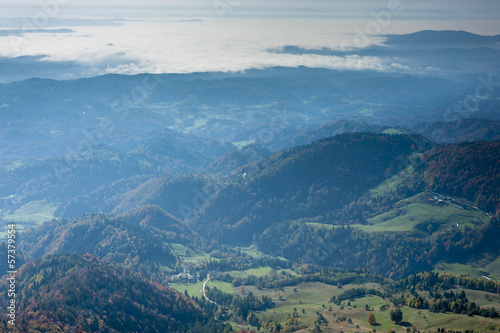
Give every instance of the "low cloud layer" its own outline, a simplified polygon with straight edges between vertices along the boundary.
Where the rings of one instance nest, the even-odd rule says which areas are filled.
[[[216,20],[126,20],[104,27],[98,24],[85,26],[68,24],[64,29],[53,31],[49,29],[20,34],[18,29],[2,35],[8,29],[0,30],[0,57],[13,58],[24,56],[42,56],[35,59],[43,63],[69,62],[84,67],[89,76],[109,73],[134,74],[147,72],[152,73],[182,73],[216,71],[233,72],[256,68],[264,68],[277,66],[292,67],[302,66],[343,70],[365,70],[406,72],[412,70],[394,59],[355,55],[290,54],[269,51],[292,45],[305,49],[317,49],[346,50],[358,48],[360,38],[356,31],[363,33],[363,46],[383,43],[383,38],[364,34],[364,28],[375,20],[322,20],[290,19],[270,20],[256,19],[224,21]],[[415,31],[419,28],[413,23],[394,21],[381,32],[387,33],[398,31],[402,33]]]

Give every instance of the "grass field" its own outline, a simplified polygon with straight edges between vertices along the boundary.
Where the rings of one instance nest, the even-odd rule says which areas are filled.
[[[23,162],[21,160],[18,160],[14,161],[9,165],[4,168],[8,171],[11,171],[23,165]]]
[[[329,323],[328,327],[322,325],[321,329],[325,332],[366,332],[370,331],[384,332],[393,328],[397,332],[405,332],[407,328],[415,326],[418,331],[435,332],[437,328],[445,327],[450,330],[459,330],[472,329],[483,332],[496,331],[500,330],[500,320],[480,317],[476,316],[472,317],[447,313],[435,313],[425,310],[414,309],[407,307],[402,308],[404,316],[401,324],[395,324],[390,321],[389,311],[380,311],[381,305],[390,304],[389,300],[376,296],[368,296],[350,301],[342,301],[343,308],[329,303],[330,296],[337,296],[346,290],[357,287],[362,285],[347,285],[342,288],[317,282],[303,283],[298,286],[272,290],[268,289],[259,290],[253,286],[246,286],[234,288],[234,293],[242,295],[251,292],[256,296],[269,295],[276,304],[275,308],[257,314],[261,321],[278,320],[283,323],[287,320],[287,315],[297,309],[302,322],[310,327],[297,332],[308,332],[317,318],[317,313],[322,313]],[[500,309],[500,296],[489,293],[489,299],[484,298],[485,292],[466,290],[469,299],[481,306],[492,306]],[[372,311],[378,323],[374,326],[367,325],[367,317]],[[362,286],[369,288],[381,288],[381,285],[369,283]],[[345,315],[346,321],[336,322],[337,318]],[[365,310],[366,305],[375,311]],[[347,319],[351,319],[353,323],[348,325]],[[179,290],[184,287],[179,285],[175,288]],[[195,288],[201,289],[201,283]],[[245,327],[234,326],[240,329]],[[328,311],[331,305],[332,310]]]
[[[399,134],[404,134],[404,133],[397,129],[393,128],[390,128],[385,130],[381,133],[386,134],[390,134],[394,135]]]
[[[438,273],[445,272],[450,273],[458,275],[462,275],[470,277],[481,277],[482,275],[478,272],[470,265],[463,264],[457,263],[440,263],[434,266],[435,271],[440,272]]]
[[[175,243],[169,243],[170,247],[173,253],[179,256],[188,256],[190,249],[181,244]]]
[[[337,226],[326,224],[319,223],[315,222],[307,222],[305,223],[309,226],[315,227],[319,227],[328,229],[332,229],[336,227],[338,227]]]
[[[242,247],[238,248],[243,252],[246,253],[246,254],[251,256],[257,258],[263,255],[263,253],[257,250],[254,245],[252,245],[248,247]]]
[[[329,304],[325,305],[326,309],[319,310],[328,321],[329,323],[328,327],[322,326],[321,329],[325,332],[338,332],[341,330],[345,332],[367,332],[374,329],[378,332],[384,332],[393,329],[397,332],[405,332],[407,328],[415,327],[419,331],[434,332],[439,328],[446,327],[448,331],[472,329],[485,332],[498,330],[500,327],[500,320],[496,319],[484,318],[476,316],[472,317],[447,313],[435,313],[425,310],[420,310],[407,307],[402,307],[403,315],[403,321],[398,324],[391,322],[390,317],[390,311],[380,311],[380,306],[389,302],[377,296],[367,296],[350,302],[351,306],[344,306],[342,310],[337,306],[333,306],[332,311],[328,311]],[[374,326],[368,325],[367,318],[370,313],[374,313],[377,322]],[[299,313],[304,317],[304,321],[308,322],[307,316],[308,310],[304,316],[300,312],[302,307],[298,306]],[[347,321],[336,322],[336,319],[344,315]],[[317,307],[308,307],[306,304],[305,309],[317,310]],[[367,305],[375,311],[368,311],[364,309]],[[347,319],[351,319],[353,323],[348,325]],[[308,330],[302,330],[298,332],[308,332]]]
[[[54,213],[57,208],[56,205],[47,201],[31,201],[15,211],[14,213],[4,215],[3,219],[7,223],[1,226],[2,229],[0,233],[0,237],[6,237],[7,233],[7,224],[11,222],[16,222],[16,229],[21,231],[26,229],[34,224],[41,224],[54,218]]]
[[[181,244],[175,243],[169,243],[170,247],[173,253],[178,256],[181,257],[183,262],[187,264],[191,264],[195,265],[199,263],[211,260],[216,260],[214,261],[220,260],[213,257],[206,253],[192,249]]]
[[[366,220],[372,225],[359,227],[367,232],[399,232],[412,231],[420,224],[425,223],[426,225],[430,223],[437,225],[441,228],[446,227],[450,227],[458,223],[462,226],[469,225],[467,226],[474,227],[470,220],[477,219],[484,223],[489,222],[489,218],[483,212],[476,210],[467,210],[455,205],[447,203],[436,204],[438,203],[419,202],[418,198],[413,197],[396,204],[398,208]]]
[[[259,277],[266,275],[270,273],[272,269],[271,267],[258,267],[260,268],[247,269],[249,270],[241,271],[232,271],[228,272],[231,276],[238,277],[246,277],[250,275],[253,275]]]
[[[341,288],[317,282],[307,282],[291,287],[285,287],[281,289],[259,289],[254,286],[242,286],[234,288],[230,283],[210,280],[206,285],[211,288],[216,287],[224,292],[242,295],[246,295],[251,292],[258,297],[266,295],[272,298],[275,303],[275,308],[257,314],[261,322],[279,320],[282,324],[286,321],[287,315],[297,309],[302,323],[308,325],[308,329],[297,331],[307,333],[314,325],[318,313],[322,313],[329,323],[328,327],[322,324],[321,329],[325,332],[366,332],[371,331],[384,332],[393,328],[397,332],[405,332],[407,328],[413,327],[422,332],[435,332],[438,327],[445,327],[449,330],[460,330],[473,329],[477,332],[488,332],[500,330],[500,319],[481,318],[477,316],[471,317],[446,313],[433,313],[429,311],[403,307],[403,323],[396,324],[390,321],[389,311],[380,311],[381,305],[389,305],[390,301],[377,296],[369,296],[341,302],[343,308],[328,302],[332,296],[337,296],[349,289],[361,287],[380,289],[382,288],[379,284],[371,283],[360,285],[346,285]],[[470,300],[481,306],[500,308],[500,295],[471,290],[466,290],[467,295]],[[202,296],[202,289],[203,281],[192,284],[185,284],[177,283],[169,285],[183,294],[186,289],[190,296]],[[266,274],[270,271],[270,267],[261,267],[257,269],[251,269],[241,272],[231,272],[232,275],[239,276],[251,274],[258,276]],[[376,318],[377,324],[373,326],[367,325],[367,316],[373,312]],[[237,329],[248,328],[248,326],[243,326],[230,322]],[[336,322],[338,317],[346,317],[345,321]],[[347,323],[347,319],[352,319],[352,324]],[[369,310],[364,309],[368,304]],[[485,297],[487,293],[489,297]]]
[[[499,279],[500,281],[500,257],[497,257],[496,260],[493,261],[489,263],[484,266],[484,270],[485,270],[489,273],[491,277],[498,281]]]
[[[405,232],[412,233],[416,231],[420,225],[421,231],[427,233],[427,225],[431,223],[436,226],[434,232],[439,228],[450,227],[459,223],[462,228],[464,226],[475,227],[470,221],[474,219],[480,220],[484,223],[488,223],[489,219],[483,212],[475,210],[466,210],[454,205],[444,203],[442,205],[420,202],[418,197],[404,199],[408,201],[400,204],[400,208],[392,210],[374,217],[367,220],[370,225],[351,225],[367,232]],[[331,229],[337,226],[312,222],[307,222],[306,224],[313,227],[322,227]],[[500,274],[500,262],[494,266],[498,268]]]
[[[24,205],[13,213],[5,215],[3,219],[7,220],[20,222],[25,221],[35,221],[38,223],[42,223],[46,221],[50,220],[54,218],[54,213],[57,208],[57,206],[53,204],[46,201],[33,201]]]
[[[245,140],[247,141],[232,142],[236,147],[241,148],[242,148],[251,144],[255,143],[255,140]]]
[[[481,261],[477,262],[472,262],[468,264],[452,263],[440,263],[434,266],[434,269],[439,272],[446,272],[459,275],[463,275],[473,277],[479,277],[486,276],[491,278],[497,281],[500,280],[500,257],[490,262]]]
[[[464,290],[466,294],[469,301],[473,301],[481,307],[493,307],[499,310],[500,308],[500,295],[493,293],[475,290],[465,289],[459,287],[453,292]],[[487,298],[485,297],[487,294]]]
[[[386,180],[378,186],[370,190],[369,192],[372,197],[381,196],[385,196],[395,192],[400,184],[402,183],[404,179],[413,175],[414,169],[412,165],[409,165],[406,169]]]
[[[328,310],[330,305],[329,301],[332,296],[338,296],[346,290],[357,287],[359,285],[346,285],[342,288],[317,282],[309,282],[303,283],[295,287],[285,287],[284,290],[268,290],[264,289],[259,291],[254,287],[243,287],[247,292],[252,291],[256,296],[267,295],[275,301],[276,307],[265,312],[259,314],[259,318],[266,321],[273,320],[278,320],[282,322],[286,321],[286,316],[296,308],[300,315],[302,322],[312,326],[317,317],[316,312],[322,312]],[[380,284],[365,284],[367,288],[380,288]],[[239,294],[241,287],[235,289]]]

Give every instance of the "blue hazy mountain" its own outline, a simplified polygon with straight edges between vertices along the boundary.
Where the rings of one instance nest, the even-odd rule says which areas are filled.
[[[445,30],[441,31],[426,30],[404,35],[387,35],[387,40],[385,44],[395,47],[404,48],[421,48],[425,49],[434,48],[472,48],[490,46],[488,47],[500,48],[500,35],[488,36],[480,35],[464,31]]]
[[[498,59],[500,59],[500,35],[490,36],[485,36],[462,31],[437,31],[427,30],[410,34],[400,35],[385,35],[385,41],[380,45],[374,45],[364,48],[345,51],[332,50],[328,48],[314,49],[306,49],[292,45],[288,45],[280,49],[271,49],[270,52],[299,55],[304,54],[314,54],[326,56],[345,56],[350,55],[369,56],[394,59],[394,61],[404,66],[401,70],[405,72],[417,72],[435,75],[454,76],[463,72],[475,73],[480,72],[487,73],[498,68]]]

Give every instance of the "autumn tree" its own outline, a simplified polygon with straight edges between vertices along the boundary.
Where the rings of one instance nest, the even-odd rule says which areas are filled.
[[[367,323],[368,321],[368,324],[373,326],[376,322],[376,319],[373,313],[370,313],[368,316]]]

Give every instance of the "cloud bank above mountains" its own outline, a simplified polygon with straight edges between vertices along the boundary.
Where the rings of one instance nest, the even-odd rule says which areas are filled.
[[[257,22],[250,20],[222,23],[216,20],[206,21],[174,21],[170,22],[126,21],[117,26],[88,26],[72,27],[65,33],[52,33],[47,29],[35,34],[32,30],[25,34],[14,33],[0,38],[0,57],[13,58],[24,56],[42,56],[39,61],[52,62],[74,62],[87,66],[90,72],[133,74],[146,72],[155,73],[182,73],[212,71],[239,71],[247,69],[279,66],[292,67],[303,66],[336,69],[367,70],[386,70],[391,68],[386,60],[374,57],[362,57],[354,55],[345,56],[299,55],[270,53],[269,49],[290,45],[299,45],[306,48],[327,47],[337,49],[354,47],[353,36],[346,33],[337,33],[335,29],[327,29],[330,22],[282,20],[265,20]],[[380,43],[383,39],[376,37],[369,39],[373,43]]]
[[[67,78],[113,73],[128,74],[149,73],[182,73],[212,71],[242,71],[247,69],[279,66],[292,67],[302,66],[344,70],[367,70],[412,72],[410,67],[400,64],[397,60],[374,56],[301,54],[290,54],[268,51],[291,45],[306,49],[350,50],[383,43],[384,38],[375,36],[393,33],[401,34],[427,29],[442,30],[446,29],[463,30],[486,34],[500,33],[496,12],[500,13],[499,1],[482,0],[473,4],[460,0],[445,0],[435,3],[428,0],[417,1],[403,0],[316,1],[278,0],[269,1],[257,0],[190,0],[182,2],[170,0],[120,1],[49,0],[40,2],[33,0],[7,0],[3,6],[5,17],[0,17],[0,57],[11,58],[29,56],[41,63],[73,63],[79,66],[79,73],[69,73]]]

